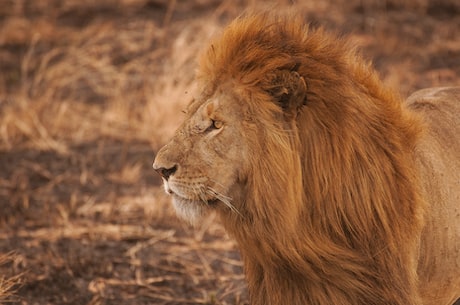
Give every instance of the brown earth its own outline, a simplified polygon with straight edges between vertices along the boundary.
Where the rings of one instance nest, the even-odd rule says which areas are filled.
[[[25,304],[247,304],[247,295],[241,262],[235,245],[212,216],[201,228],[192,228],[177,220],[160,186],[160,181],[151,168],[154,153],[171,134],[181,118],[181,109],[193,96],[193,75],[197,54],[209,38],[248,7],[297,10],[313,26],[321,26],[348,36],[362,48],[364,56],[372,61],[386,83],[405,95],[423,87],[460,85],[460,4],[455,0],[371,0],[284,1],[150,0],[45,0],[0,0],[0,257],[0,298],[0,303]],[[4,295],[3,290],[13,284],[13,296]]]

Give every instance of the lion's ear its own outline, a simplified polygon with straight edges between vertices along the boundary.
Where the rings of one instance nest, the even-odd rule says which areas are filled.
[[[265,89],[270,95],[274,97],[277,102],[283,109],[288,116],[296,117],[299,108],[306,103],[306,98],[307,88],[306,83],[303,77],[299,75],[299,73],[295,71],[285,70],[278,70],[267,77],[266,82],[264,85]]]

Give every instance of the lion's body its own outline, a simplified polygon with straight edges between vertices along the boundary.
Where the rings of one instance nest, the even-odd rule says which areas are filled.
[[[397,95],[384,88],[376,74],[345,41],[318,30],[309,31],[297,20],[263,14],[235,20],[202,57],[198,77],[202,94],[188,106],[187,118],[170,143],[158,153],[154,166],[164,177],[165,189],[174,196],[174,203],[179,214],[195,222],[211,209],[217,210],[227,231],[235,238],[241,250],[253,305],[300,304],[323,305],[329,304],[352,305],[448,305],[460,296],[460,180],[460,122],[459,97],[452,94],[449,102],[443,99],[434,106],[414,99],[407,107]]]
[[[420,113],[426,124],[426,131],[417,144],[415,155],[424,196],[428,203],[426,222],[422,235],[422,241],[419,262],[419,278],[423,299],[427,301],[423,304],[451,304],[459,297],[460,291],[460,88],[439,88],[422,90],[412,95],[407,101],[409,108],[416,112]]]

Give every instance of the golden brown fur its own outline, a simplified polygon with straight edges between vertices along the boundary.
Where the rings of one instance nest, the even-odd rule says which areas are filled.
[[[172,194],[179,214],[195,222],[212,208],[218,211],[227,230],[238,242],[244,261],[252,305],[280,304],[400,305],[431,304],[447,305],[460,296],[459,251],[459,199],[458,174],[442,176],[450,181],[428,182],[421,176],[437,170],[424,163],[429,149],[423,120],[404,105],[399,97],[383,87],[376,74],[345,41],[320,30],[309,30],[296,18],[259,14],[236,19],[224,32],[222,37],[213,42],[201,59],[198,77],[202,94],[188,106],[187,118],[174,137],[157,155],[154,166],[164,177],[166,191]],[[455,213],[449,220],[453,230],[438,245],[432,240],[439,238],[438,221],[447,219],[441,213]],[[458,138],[453,132],[452,149],[447,161],[452,163],[442,170],[460,170],[458,153],[460,146]],[[457,112],[450,123],[459,129],[459,101],[451,108]],[[450,183],[450,193],[441,198],[433,187],[441,189]],[[434,221],[430,214],[437,208],[433,204],[443,204],[443,210]],[[450,253],[447,260],[434,248],[439,246]],[[424,108],[415,102],[410,106],[415,109]],[[446,275],[430,269],[433,264]]]

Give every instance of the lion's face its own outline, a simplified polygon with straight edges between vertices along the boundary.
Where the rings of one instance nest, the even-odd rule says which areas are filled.
[[[241,179],[244,175],[246,148],[243,138],[244,114],[236,96],[219,92],[204,100],[193,100],[188,107],[186,118],[169,143],[164,146],[157,154],[153,165],[154,169],[160,173],[163,179],[165,191],[172,195],[175,208],[179,216],[193,223],[197,222],[211,209],[220,208],[236,210],[232,202],[234,197],[241,189]]]
[[[295,136],[295,120],[299,107],[305,103],[306,89],[305,81],[296,71],[280,69],[268,74],[256,86],[244,85],[237,81],[222,82],[211,94],[205,85],[202,97],[190,103],[187,110],[187,117],[170,142],[158,152],[153,165],[154,169],[162,175],[166,192],[172,195],[174,205],[179,216],[193,223],[199,221],[210,209],[241,214],[261,213],[261,211],[249,211],[249,207],[244,205],[247,191],[256,184],[267,188],[270,184],[268,180],[291,181],[289,175],[281,164],[290,159],[292,164],[299,162],[294,148]],[[259,192],[265,192],[258,187]]]

